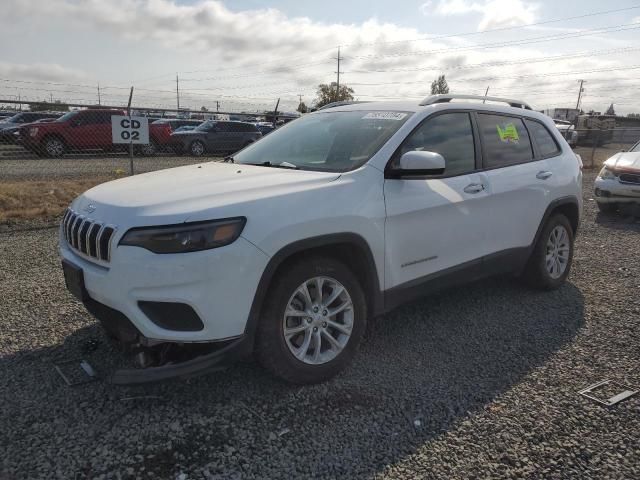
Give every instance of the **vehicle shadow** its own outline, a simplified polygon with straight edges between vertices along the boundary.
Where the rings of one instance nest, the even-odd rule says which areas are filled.
[[[13,425],[4,432],[5,470],[34,460],[29,439],[37,438],[40,453],[64,444],[68,453],[50,460],[53,469],[79,479],[114,471],[150,472],[157,478],[175,478],[179,473],[202,469],[219,478],[239,478],[251,473],[261,478],[288,478],[325,477],[368,478],[396,463],[450,429],[522,381],[524,377],[571,341],[584,323],[584,297],[571,282],[554,292],[534,292],[505,279],[492,279],[431,296],[371,321],[363,346],[351,367],[329,383],[304,387],[282,384],[249,360],[198,378],[134,387],[119,387],[98,382],[72,388],[66,386],[51,365],[52,360],[85,357],[100,371],[119,364],[121,355],[108,343],[96,323],[75,332],[60,346],[24,352],[0,359],[0,371],[13,372],[0,397],[5,409],[3,424],[14,416]],[[88,340],[100,340],[96,350],[87,353]],[[110,452],[110,456],[88,455],[87,451]]]
[[[636,204],[629,204],[620,206],[618,211],[610,213],[597,212],[595,219],[595,222],[599,225],[608,228],[619,230],[633,230],[640,229],[640,203]]]

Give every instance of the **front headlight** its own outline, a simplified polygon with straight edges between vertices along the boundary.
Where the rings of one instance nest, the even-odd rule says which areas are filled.
[[[165,226],[133,228],[125,233],[119,244],[122,245],[142,247],[154,253],[163,254],[191,252],[199,251],[221,247],[233,243],[240,235],[246,222],[246,217],[233,218],[213,221],[196,222]]]
[[[611,180],[616,178],[616,176],[614,172],[605,166],[601,170],[598,175],[601,178],[607,180]]]

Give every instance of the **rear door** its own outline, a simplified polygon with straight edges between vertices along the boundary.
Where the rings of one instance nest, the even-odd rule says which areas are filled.
[[[491,215],[486,218],[491,234],[490,241],[491,253],[506,253],[510,250],[530,246],[534,239],[538,227],[548,204],[551,190],[549,181],[553,174],[549,169],[548,157],[542,156],[532,141],[530,134],[522,117],[495,113],[478,113],[476,115],[483,152],[483,167],[488,178],[490,193],[488,204]]]
[[[408,136],[390,161],[392,166],[398,162],[401,155],[412,150],[429,151],[441,154],[446,162],[445,173],[436,176],[395,179],[385,179],[384,191],[387,214],[385,226],[385,288],[390,289],[460,270],[472,275],[480,269],[481,259],[487,252],[487,239],[490,233],[487,219],[492,213],[489,207],[486,175],[480,171],[480,144],[474,133],[470,112],[456,110],[430,116]]]

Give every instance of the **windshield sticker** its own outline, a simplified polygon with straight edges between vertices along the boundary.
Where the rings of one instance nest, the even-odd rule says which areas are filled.
[[[370,112],[365,115],[362,119],[388,120],[397,121],[404,119],[407,115],[406,113],[398,112]]]
[[[506,143],[510,143],[519,144],[519,136],[516,128],[513,123],[508,123],[503,126],[497,125],[497,131],[500,138],[501,142]]]

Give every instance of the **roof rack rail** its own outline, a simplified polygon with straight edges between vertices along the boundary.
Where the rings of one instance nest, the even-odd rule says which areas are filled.
[[[363,101],[337,101],[325,105],[317,109],[317,110],[321,110],[338,107],[341,106],[357,104],[364,103],[369,103],[371,102]]]
[[[525,101],[504,98],[478,95],[459,95],[441,94],[439,95],[433,95],[425,98],[419,105],[424,106],[440,103],[447,103],[453,100],[463,99],[466,100],[479,100],[507,103],[510,107],[521,108],[528,110],[533,110]]]

